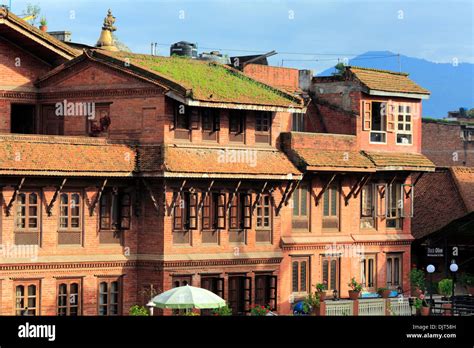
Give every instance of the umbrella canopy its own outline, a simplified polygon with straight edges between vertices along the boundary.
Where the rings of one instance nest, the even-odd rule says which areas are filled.
[[[196,287],[187,285],[174,288],[154,297],[147,305],[160,308],[177,309],[187,309],[192,308],[205,309],[218,308],[226,305],[225,300],[208,290]]]

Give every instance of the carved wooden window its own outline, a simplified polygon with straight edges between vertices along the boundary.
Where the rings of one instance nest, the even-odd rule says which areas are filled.
[[[229,218],[229,229],[250,229],[252,225],[251,202],[252,204],[251,194],[245,193],[237,193],[233,198],[231,202]]]
[[[307,184],[300,184],[298,188],[293,192],[292,205],[293,205],[292,220],[292,228],[297,230],[308,231],[309,227],[310,196]]]
[[[360,264],[361,278],[361,282],[365,290],[370,291],[376,291],[376,276],[377,272],[376,265],[376,255],[365,255],[361,257]]]
[[[361,200],[361,204],[360,223],[360,228],[375,228],[375,200],[376,198],[374,194],[374,184],[367,184],[362,188],[360,196]]]
[[[309,284],[310,266],[309,257],[293,257],[292,260],[292,292],[307,292],[309,289]]]
[[[263,194],[260,199],[256,207],[256,242],[272,242],[272,237],[271,233],[272,229],[272,198],[270,194]]]
[[[77,316],[81,314],[81,281],[76,279],[77,280],[60,280],[58,285],[57,304],[57,316]]]
[[[113,280],[100,280],[99,284],[98,295],[99,300],[98,305],[98,314],[101,316],[115,316],[121,314],[121,298],[122,294],[121,287],[121,279],[115,279]]]
[[[339,229],[339,215],[340,203],[339,205],[340,198],[339,189],[338,185],[332,185],[324,192],[323,199],[323,228],[328,229]]]
[[[386,265],[386,274],[387,288],[393,289],[397,289],[398,287],[402,286],[402,254],[387,254]]]
[[[129,193],[120,191],[120,189],[115,188],[105,190],[102,194],[100,202],[100,230],[126,230],[130,229],[131,219],[131,198]]]
[[[40,205],[38,193],[21,193],[17,195],[16,206],[16,215],[15,224],[16,230],[29,231],[38,231],[39,227],[39,209]]]
[[[39,281],[33,281],[31,282],[18,283],[15,287],[15,314],[18,316],[35,316],[40,314],[39,309]]]
[[[271,127],[271,116],[272,116],[271,112],[266,112],[260,111],[262,112],[256,112],[255,117],[255,143],[270,143]]]

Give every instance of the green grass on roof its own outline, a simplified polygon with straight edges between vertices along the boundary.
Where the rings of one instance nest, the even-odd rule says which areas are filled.
[[[196,60],[180,57],[161,57],[120,52],[114,54],[117,58],[130,60],[130,64],[145,68],[149,70],[155,71],[164,77],[173,80],[187,89],[192,89],[192,99],[213,102],[224,102],[267,105],[286,106],[298,106],[299,101],[288,94],[259,82],[252,79],[239,72],[217,63]]]

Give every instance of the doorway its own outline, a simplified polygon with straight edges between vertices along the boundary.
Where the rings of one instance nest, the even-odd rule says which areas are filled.
[[[10,121],[11,127],[11,133],[22,134],[36,134],[36,124],[35,109],[35,105],[25,104],[11,104],[11,117]]]
[[[232,309],[233,315],[244,315],[250,311],[251,299],[252,287],[251,289],[252,281],[250,277],[242,276],[229,276],[228,280],[229,284],[228,295],[229,303],[229,307]]]

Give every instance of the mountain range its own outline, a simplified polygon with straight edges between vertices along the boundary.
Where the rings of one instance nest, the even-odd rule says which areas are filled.
[[[423,117],[441,118],[447,116],[448,111],[452,111],[459,110],[460,107],[470,108],[474,108],[474,64],[468,63],[437,63],[422,59],[401,55],[399,59],[396,53],[388,51],[369,51],[353,58],[348,61],[348,65],[370,68],[405,72],[409,74],[410,78],[417,83],[431,92],[430,98],[423,101]],[[322,76],[327,76],[332,74],[336,69],[330,68],[317,75]]]

